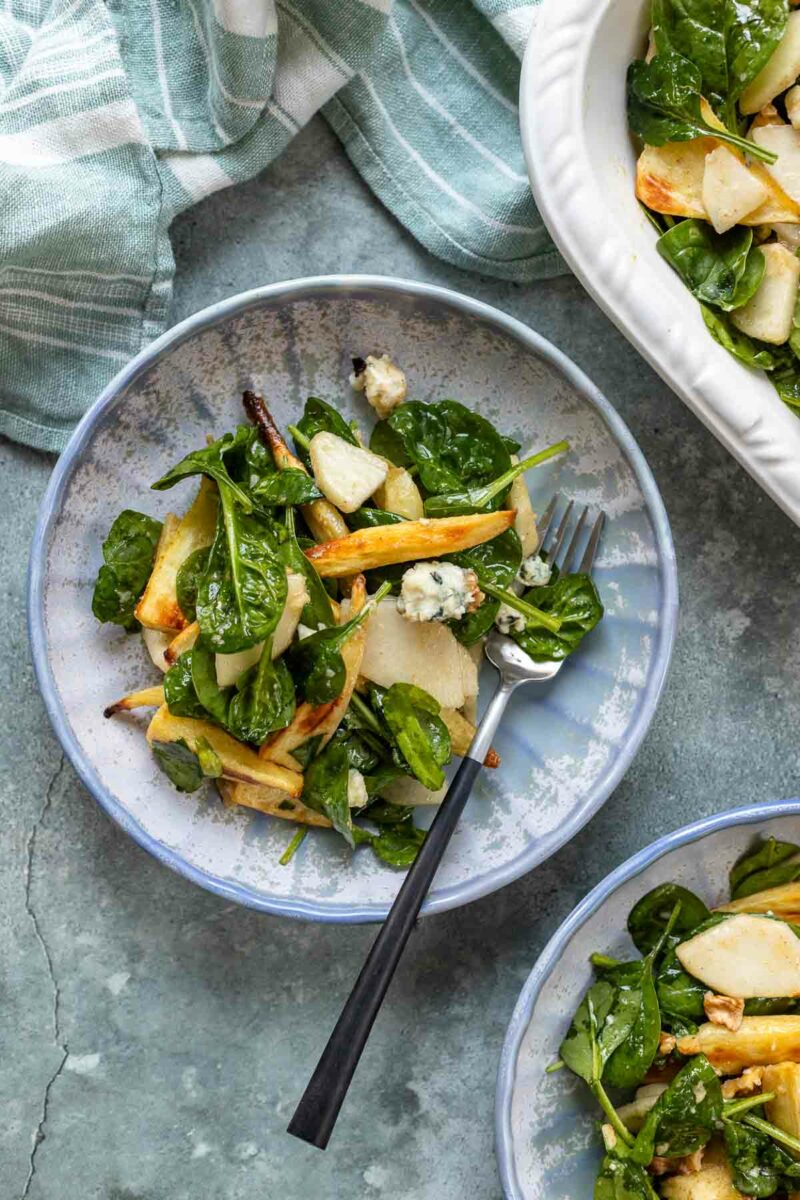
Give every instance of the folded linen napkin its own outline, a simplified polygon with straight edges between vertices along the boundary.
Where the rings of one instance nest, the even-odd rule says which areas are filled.
[[[80,415],[117,370],[166,326],[174,265],[167,229],[175,215],[211,193],[251,177],[272,161],[315,112],[322,110],[356,166],[386,206],[434,254],[465,269],[522,282],[563,272],[530,196],[519,139],[517,101],[519,60],[537,5],[510,0],[98,0],[5,0],[0,28],[0,432],[41,449],[61,450]]]

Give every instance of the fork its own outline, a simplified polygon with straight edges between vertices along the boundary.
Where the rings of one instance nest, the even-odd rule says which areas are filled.
[[[288,1127],[289,1133],[321,1149],[326,1147],[365,1044],[435,874],[478,775],[512,693],[524,683],[549,681],[560,671],[564,660],[535,663],[514,641],[494,629],[485,644],[486,657],[500,672],[500,683],[488,705],[468,751],[457,770],[413,865],[409,870],[369,954]],[[563,573],[578,556],[578,547],[589,510],[583,507],[565,550],[564,546],[575,503],[570,501],[556,526],[555,520],[559,497],[555,495],[539,522],[540,550]],[[591,573],[606,516],[601,510],[595,520],[577,570],[582,573]]]

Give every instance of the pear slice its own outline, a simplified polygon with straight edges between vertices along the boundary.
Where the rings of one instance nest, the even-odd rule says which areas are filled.
[[[764,169],[771,175],[785,194],[796,203],[800,202],[800,132],[787,123],[756,128],[751,131],[751,138],[755,144],[778,155],[774,163],[765,165]]]
[[[386,482],[390,466],[386,460],[359,446],[355,446],[333,433],[324,431],[316,434],[311,440],[309,451],[312,469],[316,483],[327,499],[344,513],[353,513]]]
[[[739,329],[750,336],[771,344],[780,345],[787,341],[792,331],[794,314],[800,281],[800,261],[793,253],[780,243],[769,243],[759,248],[765,259],[765,272],[757,291],[746,304],[731,314],[731,321]]]
[[[768,195],[768,189],[747,167],[740,159],[724,146],[720,145],[706,156],[702,188],[702,200],[709,219],[718,234],[723,234],[737,224],[749,213],[764,203]]]
[[[705,930],[677,947],[676,954],[684,970],[719,994],[744,999],[759,997],[800,997],[800,940],[788,925],[772,918],[747,914],[738,914]]]

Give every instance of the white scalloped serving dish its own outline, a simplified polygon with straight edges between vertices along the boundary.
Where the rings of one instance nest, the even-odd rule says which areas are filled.
[[[777,396],[766,377],[734,360],[706,331],[698,305],[655,248],[656,235],[636,201],[634,190],[635,150],[626,125],[625,79],[628,62],[641,54],[648,26],[649,0],[546,0],[536,17],[523,63],[520,104],[523,143],[533,192],[543,218],[562,255],[595,300],[659,374],[796,524],[800,524],[800,422]]]

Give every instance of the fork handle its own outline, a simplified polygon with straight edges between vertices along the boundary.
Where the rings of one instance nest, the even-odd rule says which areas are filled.
[[[501,683],[488,707],[467,754],[457,770],[414,863],[409,870],[388,915],[373,945],[288,1127],[289,1133],[321,1149],[326,1147],[362,1052],[431,883],[479,772],[494,733],[513,689]]]

